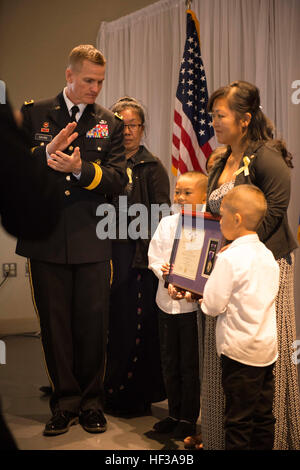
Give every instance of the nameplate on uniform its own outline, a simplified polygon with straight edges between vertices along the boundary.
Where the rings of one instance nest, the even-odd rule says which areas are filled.
[[[100,123],[98,124],[87,132],[86,135],[87,138],[107,138],[109,137],[108,124],[102,124]]]
[[[50,142],[52,139],[52,135],[39,133],[36,133],[35,136],[35,140],[40,141],[45,141]]]

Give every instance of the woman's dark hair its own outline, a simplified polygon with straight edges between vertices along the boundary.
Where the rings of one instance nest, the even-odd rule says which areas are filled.
[[[110,108],[112,112],[116,112],[118,113],[124,110],[124,109],[131,108],[138,113],[139,116],[141,120],[141,124],[144,125],[145,123],[145,112],[143,107],[137,100],[133,98],[128,96],[125,96],[121,98]]]
[[[260,96],[259,89],[254,85],[248,82],[238,80],[216,90],[210,97],[208,103],[208,111],[211,112],[216,99],[223,98],[227,98],[229,108],[235,112],[237,119],[241,118],[247,113],[251,113],[251,120],[246,129],[244,139],[253,142],[262,141],[279,151],[282,155],[288,167],[293,168],[292,161],[292,156],[287,149],[284,141],[280,139],[274,139],[274,125],[262,111],[260,103]]]

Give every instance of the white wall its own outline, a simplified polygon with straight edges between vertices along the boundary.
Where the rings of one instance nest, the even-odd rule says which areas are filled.
[[[109,2],[105,0],[53,0],[49,3],[38,0],[30,0],[22,1],[0,0],[0,78],[6,82],[11,103],[18,109],[25,100],[30,99],[38,100],[54,96],[61,90],[65,83],[64,74],[68,54],[70,50],[78,44],[87,43],[95,45],[97,34],[101,21],[110,21],[120,17],[151,4],[155,0],[114,0]],[[25,263],[26,259],[15,255],[15,239],[7,235],[0,226],[0,284],[2,280],[2,264],[8,262],[17,263],[17,278],[8,278],[0,289],[0,335],[23,332],[34,332],[39,329],[36,315],[32,303],[28,277],[25,276]]]
[[[2,274],[2,263],[17,263],[17,277],[8,277],[4,283],[0,288],[0,336],[11,333],[31,332],[35,332],[39,330],[39,326],[31,298],[31,291],[29,287],[29,278],[25,273],[25,267],[26,259],[15,254],[15,250],[16,240],[1,229],[0,232],[0,244],[1,248],[0,259],[0,270],[1,268],[0,283],[3,279]]]

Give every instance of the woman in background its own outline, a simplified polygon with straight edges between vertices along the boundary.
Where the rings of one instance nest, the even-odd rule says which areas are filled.
[[[124,143],[127,161],[127,173],[129,181],[123,194],[127,197],[127,209],[134,204],[139,203],[144,205],[148,212],[148,237],[135,239],[130,234],[124,239],[113,240],[113,280],[111,290],[108,351],[105,382],[106,404],[106,412],[116,415],[127,416],[149,414],[151,410],[151,403],[161,401],[166,398],[161,369],[158,327],[158,311],[155,300],[157,287],[157,280],[153,272],[148,269],[148,247],[151,237],[159,221],[151,227],[151,204],[165,204],[170,207],[169,190],[169,179],[166,171],[160,160],[145,148],[141,143],[145,127],[145,116],[144,109],[138,101],[129,97],[123,97],[111,109],[122,116],[124,123]],[[117,210],[117,234],[121,228],[122,233],[126,232],[132,219],[125,213],[119,220],[118,215],[124,204],[117,198],[113,202]],[[119,227],[125,219],[126,226]]]

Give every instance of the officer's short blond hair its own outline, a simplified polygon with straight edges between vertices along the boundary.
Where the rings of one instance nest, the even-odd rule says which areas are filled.
[[[76,67],[81,66],[83,61],[87,60],[95,64],[103,66],[106,62],[104,55],[97,49],[91,45],[79,45],[74,48],[70,51],[69,57],[68,66],[72,68]]]

